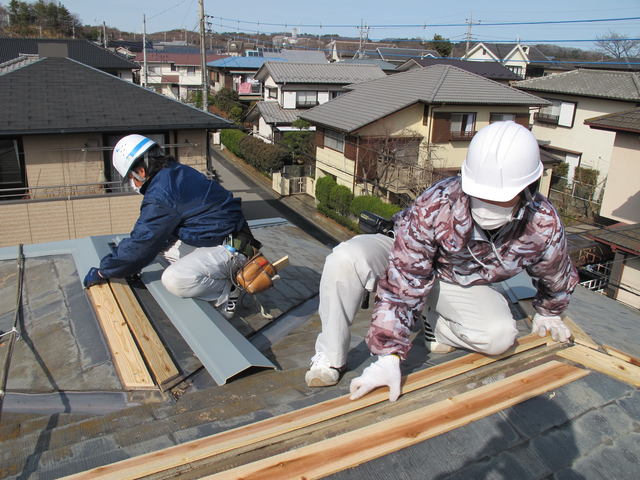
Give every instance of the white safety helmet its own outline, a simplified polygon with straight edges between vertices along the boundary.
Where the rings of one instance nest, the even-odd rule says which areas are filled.
[[[479,130],[470,143],[466,157],[461,169],[462,177],[462,189],[468,195],[482,199],[501,202],[511,200],[542,175],[543,168],[540,158],[539,146],[533,134],[526,128],[512,121],[499,121],[491,124]]]
[[[126,136],[119,140],[113,150],[112,161],[113,165],[122,177],[126,180],[128,174],[134,162],[157,143],[153,140],[138,134],[132,134]]]

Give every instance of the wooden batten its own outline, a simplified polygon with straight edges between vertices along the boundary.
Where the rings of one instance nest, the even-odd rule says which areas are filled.
[[[112,354],[112,359],[124,388],[129,390],[150,389],[156,387],[153,382],[127,324],[108,284],[99,284],[88,288],[87,292],[95,311],[100,325]]]
[[[159,337],[145,314],[127,282],[123,279],[111,279],[109,283],[114,296],[124,316],[146,362],[161,390],[179,375],[178,370]]]
[[[611,356],[581,345],[577,345],[561,351],[557,353],[557,355],[594,370],[635,386],[640,387],[640,367],[616,357]]]

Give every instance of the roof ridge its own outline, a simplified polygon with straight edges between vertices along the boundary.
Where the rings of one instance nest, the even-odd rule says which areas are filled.
[[[432,92],[431,97],[429,100],[429,103],[433,103],[439,91],[443,84],[445,79],[449,72],[450,68],[456,68],[449,65],[443,65],[443,71],[435,87]],[[460,70],[462,69],[457,69]]]

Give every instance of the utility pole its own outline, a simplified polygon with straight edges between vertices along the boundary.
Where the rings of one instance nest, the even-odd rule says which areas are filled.
[[[466,36],[466,43],[465,58],[467,54],[468,56],[472,29],[473,21],[472,12],[467,22],[468,26]]]
[[[147,87],[148,81],[147,65],[146,44],[146,15],[143,14],[143,77],[142,81],[143,83],[142,87]]]
[[[107,44],[106,27],[106,22],[103,21],[103,47],[106,48],[107,48]]]
[[[208,112],[208,75],[206,61],[205,27],[204,0],[199,0],[200,12],[200,42],[201,58],[202,80],[202,103],[204,112]]]

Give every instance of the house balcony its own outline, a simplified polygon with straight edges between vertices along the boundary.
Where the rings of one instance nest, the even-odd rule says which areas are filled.
[[[239,84],[234,84],[234,89],[240,96],[249,95],[254,95],[261,96],[263,92],[261,83],[244,82]]]
[[[545,123],[550,124],[557,125],[559,121],[559,115],[546,114],[541,112],[537,112],[535,113],[534,114],[534,120],[540,123]]]
[[[476,133],[476,131],[463,132],[454,132],[452,131],[450,136],[450,140],[453,141],[469,141],[473,138]]]

